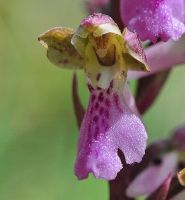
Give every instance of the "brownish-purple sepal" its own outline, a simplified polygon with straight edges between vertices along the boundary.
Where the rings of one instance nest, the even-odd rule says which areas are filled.
[[[122,19],[121,20],[120,7],[120,0],[111,0],[110,5],[111,8],[110,15],[117,24],[121,31],[122,30],[126,27],[125,26]]]
[[[174,174],[170,173],[164,182],[159,188],[156,192],[154,192],[151,196],[146,199],[148,200],[167,200],[167,198],[170,187],[173,175]]]
[[[170,188],[168,194],[167,199],[170,199],[178,194],[185,189],[184,186],[182,186],[179,182],[179,181],[176,176],[174,177],[173,177]]]
[[[135,200],[132,198],[130,198],[126,196],[126,189],[128,186],[130,182],[131,172],[132,172],[131,169],[132,169],[131,165],[127,164],[126,164],[124,156],[122,152],[120,151],[119,150],[119,155],[123,165],[123,169],[119,172],[116,178],[116,179],[109,181],[110,200]]]
[[[78,126],[80,129],[80,126],[82,122],[85,112],[85,111],[80,100],[78,92],[78,84],[77,77],[76,73],[73,74],[72,87],[72,94],[73,102],[74,110]]]
[[[47,56],[50,61],[55,65],[60,67],[69,68],[67,69],[73,68],[71,69],[81,68],[83,67],[84,61],[83,59],[78,53],[74,47],[71,43],[72,35],[73,37],[74,32],[72,29],[63,27],[56,27],[42,34],[38,37],[39,42],[45,47],[47,48]]]
[[[170,69],[166,71],[160,72],[156,74],[147,77],[141,78],[139,79],[137,88],[136,99],[136,104],[140,113],[143,114],[146,112],[155,101],[162,89],[170,73]]]

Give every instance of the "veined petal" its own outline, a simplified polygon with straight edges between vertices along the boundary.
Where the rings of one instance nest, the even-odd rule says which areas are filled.
[[[142,40],[146,40],[148,39],[154,42],[156,42],[160,37],[163,41],[167,41],[169,39],[178,40],[185,31],[184,18],[184,0],[147,0],[121,0],[121,4],[120,6],[122,19],[126,26],[132,31],[136,31],[141,39]]]
[[[127,189],[127,193],[128,197],[136,197],[145,195],[147,196],[151,194],[161,186],[170,173],[174,174],[175,173],[178,161],[178,154],[175,152],[171,152],[163,155],[160,159],[161,160],[154,160],[154,163],[148,167],[135,178],[131,183]]]
[[[56,27],[40,35],[38,39],[41,44],[45,47],[47,48],[47,56],[50,61],[55,65],[61,67],[71,68],[73,69],[78,68],[82,68],[84,64],[84,60],[83,59],[79,54],[71,43],[71,39],[74,33],[75,32],[71,29],[62,27]]]
[[[101,89],[99,90],[90,86],[89,86],[91,94],[90,99],[89,105],[81,126],[80,133],[80,137],[78,149],[78,153],[75,168],[75,173],[79,179],[83,179],[87,177],[90,172],[92,172],[96,178],[101,178],[109,180],[114,179],[119,171],[122,169],[121,161],[117,153],[119,148],[123,152],[125,157],[126,163],[131,164],[135,162],[140,162],[145,152],[147,136],[146,131],[143,124],[138,116],[136,115],[128,108],[126,100],[124,97],[122,90],[115,91],[111,86],[107,89]]]

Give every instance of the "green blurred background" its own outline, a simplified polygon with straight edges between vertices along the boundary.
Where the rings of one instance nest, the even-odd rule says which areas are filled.
[[[108,195],[107,183],[100,180],[95,180],[92,176],[87,180],[78,182],[73,173],[73,167],[76,154],[76,147],[78,136],[78,131],[72,107],[71,92],[71,85],[72,71],[62,70],[54,67],[45,57],[45,50],[37,41],[37,36],[48,29],[57,26],[67,26],[76,28],[82,18],[86,15],[83,3],[83,0],[77,0],[73,1],[67,0],[28,0],[0,0],[0,108],[0,200],[73,200],[71,199],[82,200],[107,199]],[[168,82],[154,105],[145,116],[144,121],[148,129],[150,140],[166,136],[171,129],[185,121],[185,67],[178,67],[171,74]],[[85,84],[83,73],[79,71],[78,76],[80,80],[80,92],[84,105],[87,103],[88,95]]]

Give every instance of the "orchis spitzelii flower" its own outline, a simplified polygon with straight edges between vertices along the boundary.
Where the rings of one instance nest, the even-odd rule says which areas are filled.
[[[185,22],[184,9],[185,7],[184,0],[147,0],[121,0],[120,10],[122,19],[124,23],[130,31],[136,31],[138,34],[141,40],[146,40],[148,39],[155,43],[159,39],[166,41],[169,39],[178,40],[185,31],[185,27],[184,22]]]
[[[169,181],[169,176],[174,177],[174,180],[172,180],[172,184],[177,178],[177,172],[185,167],[185,127],[180,127],[174,131],[172,137],[166,140],[154,143],[152,148],[159,148],[156,156],[150,156],[151,162],[144,168],[142,168],[142,171],[136,176],[127,189],[127,195],[132,198],[144,195],[144,196],[148,196],[155,192],[160,186],[164,185],[166,181]],[[178,199],[182,200],[185,199],[185,190],[176,180],[176,184],[178,184],[179,189],[175,190],[175,186],[171,187],[169,184],[167,193],[170,199],[176,200]],[[173,192],[170,191],[173,190]]]
[[[124,154],[125,159],[128,164],[136,162],[140,162],[145,152],[147,136],[144,126],[130,101],[130,94],[128,90],[126,82],[127,72],[130,69],[149,71],[145,63],[142,49],[136,35],[125,30],[123,36],[113,20],[109,16],[101,14],[94,14],[85,18],[81,23],[79,27],[76,31],[66,28],[55,28],[43,34],[39,38],[40,42],[47,46],[47,56],[51,62],[58,66],[64,66],[70,68],[83,68],[87,78],[87,83],[90,93],[90,97],[89,104],[80,129],[80,138],[78,148],[78,152],[75,167],[75,173],[80,180],[86,178],[91,171],[95,177],[109,180],[115,178],[117,174],[122,168],[122,163],[117,153],[119,148]]]

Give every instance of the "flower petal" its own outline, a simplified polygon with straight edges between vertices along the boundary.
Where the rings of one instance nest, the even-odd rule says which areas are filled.
[[[146,49],[145,50],[147,61],[147,62],[150,67],[150,72],[146,73],[147,72],[139,72],[129,71],[128,74],[128,78],[129,80],[139,78],[146,76],[162,71],[169,69],[175,66],[180,64],[185,63],[185,34],[180,40],[176,41],[172,41],[172,40],[165,43],[164,42],[160,42]],[[160,48],[160,52],[159,50]]]
[[[90,34],[92,33],[94,37],[98,37],[103,35],[107,33],[112,33],[121,36],[121,33],[118,26],[117,25],[111,17],[107,15],[99,13],[95,13],[91,15],[90,15],[82,20],[79,27],[76,32],[75,35],[77,35],[81,37],[81,38],[85,38]]]
[[[127,102],[127,106],[129,107],[132,112],[139,116],[140,115],[136,105],[135,99],[130,90],[127,83],[125,83],[125,87],[123,91],[123,95],[124,95],[125,102]]]
[[[40,35],[38,39],[41,44],[45,47],[47,48],[47,56],[50,61],[55,65],[61,67],[71,68],[73,69],[78,68],[82,68],[84,63],[83,59],[78,53],[71,43],[71,39],[74,33],[75,32],[71,29],[62,27],[56,27]]]
[[[144,126],[138,116],[137,116],[131,112],[126,103],[122,92],[116,92],[110,88],[106,90],[101,89],[99,90],[90,87],[91,94],[90,99],[89,105],[81,126],[80,133],[80,139],[78,149],[78,153],[75,168],[75,173],[79,179],[83,179],[87,177],[88,173],[92,172],[96,178],[102,178],[108,180],[114,179],[119,171],[122,169],[121,161],[117,153],[119,148],[123,152],[125,157],[126,163],[131,164],[135,162],[140,162],[145,152],[147,136]]]
[[[176,169],[178,160],[178,157],[176,152],[171,152],[163,155],[162,159],[162,163],[156,162],[148,167],[135,178],[131,183],[127,189],[127,193],[128,197],[136,197],[144,195],[148,195],[152,194],[155,190],[159,188],[159,186],[163,183],[170,173],[174,173]]]
[[[141,42],[137,34],[129,31],[127,28],[125,28],[123,33],[123,37],[126,42],[126,47],[128,51],[128,52],[131,56],[130,57],[126,56],[125,58],[129,69],[132,70],[141,70],[147,72],[145,71],[150,71],[149,67],[147,66],[147,62],[144,50],[143,49]]]
[[[184,0],[146,0],[121,0],[121,4],[120,6],[122,19],[126,26],[128,26],[129,30],[134,31],[138,33],[141,40],[146,40],[148,39],[154,42],[156,42],[158,38],[161,38],[164,42],[171,38],[174,40],[178,40],[185,31],[184,20]]]
[[[163,183],[156,192],[155,192],[148,198],[146,199],[149,200],[166,200],[168,195],[172,180],[173,176],[173,175],[174,174],[170,173]]]

